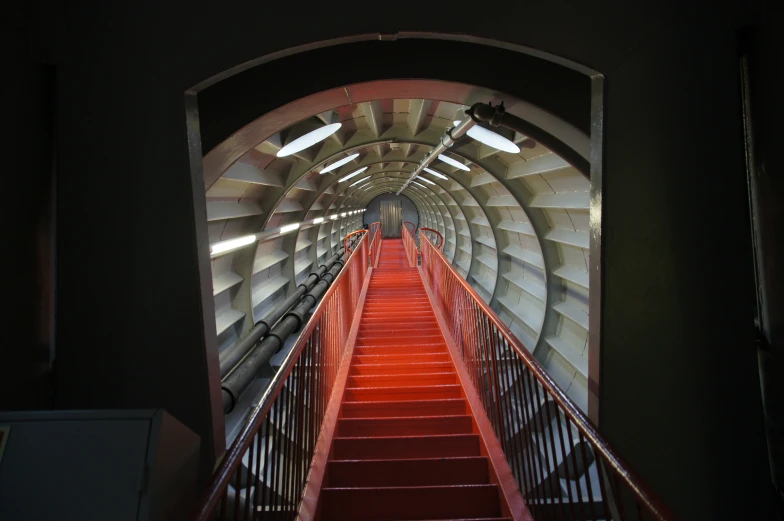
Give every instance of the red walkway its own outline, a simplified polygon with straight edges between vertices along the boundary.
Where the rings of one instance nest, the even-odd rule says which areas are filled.
[[[409,268],[401,240],[384,239],[379,264],[372,274],[328,466],[325,487],[321,492],[321,519],[325,521],[380,521],[469,519],[486,521],[502,519],[498,486],[490,483],[489,460],[480,454],[481,443],[440,330],[417,270]]]

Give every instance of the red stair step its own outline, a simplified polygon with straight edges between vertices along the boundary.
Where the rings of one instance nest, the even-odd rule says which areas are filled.
[[[346,388],[344,400],[349,401],[396,401],[418,399],[426,400],[433,399],[462,398],[462,390],[460,386],[456,384],[452,385],[422,386],[398,386],[367,388],[368,387],[359,388]]]
[[[344,402],[342,408],[342,418],[369,418],[392,417],[420,416],[458,415],[467,414],[467,404],[463,398],[455,399],[431,400],[383,401]]]
[[[421,350],[414,352],[390,352],[374,348],[366,348],[364,352],[360,354],[359,349],[355,349],[355,355],[352,360],[352,364],[375,364],[406,363],[443,362],[450,361],[449,355],[445,348],[430,349],[425,351]]]
[[[389,418],[343,418],[338,421],[338,436],[343,437],[367,437],[380,436],[384,437],[399,436],[458,434],[470,434],[472,430],[472,417],[467,415],[460,415],[456,416],[405,417]]]
[[[364,487],[415,486],[469,484],[487,484],[489,479],[487,458],[483,457],[392,460],[335,461],[329,464],[329,487],[365,486]]]
[[[378,387],[401,386],[408,386],[415,385],[419,386],[453,384],[458,382],[456,373],[452,372],[443,372],[441,373],[401,374],[371,375],[356,375],[348,377],[348,386],[352,388],[363,387]]]
[[[413,363],[399,364],[353,364],[350,369],[350,375],[356,375],[396,374],[412,374],[454,371],[451,363],[447,361],[442,362]]]
[[[455,485],[451,486],[407,487],[326,488],[322,490],[322,521],[407,521],[464,517],[498,517],[500,513],[499,493],[496,485]]]
[[[475,456],[479,456],[479,437],[475,434],[456,434],[452,435],[417,436],[397,437],[335,438],[333,460],[380,459],[400,459]]]
[[[374,344],[370,343],[355,346],[355,356],[360,356],[375,355],[379,356],[384,355],[399,355],[402,357],[401,361],[405,362],[407,356],[430,354],[444,354],[448,355],[445,344],[432,344],[422,345],[400,344],[396,345]]]

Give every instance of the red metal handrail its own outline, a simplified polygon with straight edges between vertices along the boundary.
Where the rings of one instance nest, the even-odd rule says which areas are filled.
[[[343,356],[353,317],[368,269],[368,237],[366,233],[349,257],[344,267],[317,307],[275,376],[219,466],[193,517],[193,521],[277,519],[294,519],[306,480],[326,409]]]
[[[403,221],[403,227],[409,230],[409,231],[412,235],[415,234],[416,229],[416,225],[415,225],[411,222],[407,221]]]
[[[407,224],[413,224],[409,222],[404,222],[401,228],[401,235],[403,242],[405,252],[409,262],[409,266],[412,267],[417,266],[419,261],[419,250],[417,246],[413,231],[408,229]]]
[[[444,238],[442,234],[438,231],[434,229],[426,227],[422,227],[421,229],[420,227],[420,236],[425,232],[431,232],[435,234],[436,234],[439,239],[439,243],[435,247],[443,251],[444,243]],[[420,243],[421,245],[421,240]]]
[[[595,519],[676,521],[676,517],[654,492],[638,477],[559,387],[532,355],[429,239],[421,241],[422,274],[456,343],[481,399],[534,519]]]
[[[370,236],[369,250],[370,254],[370,261],[372,266],[376,268],[380,256],[382,240],[383,240],[383,235],[380,222],[375,222],[368,225],[368,229]]]

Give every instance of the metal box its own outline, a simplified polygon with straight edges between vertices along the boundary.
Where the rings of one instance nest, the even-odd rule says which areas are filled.
[[[198,470],[200,438],[174,418],[162,410],[122,410],[118,411],[44,411],[0,414],[0,429],[7,428],[5,448],[0,457],[0,518],[4,521],[62,521],[66,520],[93,521],[169,521],[183,518],[193,501]]]

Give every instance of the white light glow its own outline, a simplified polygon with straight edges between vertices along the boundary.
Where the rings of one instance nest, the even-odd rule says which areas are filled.
[[[415,181],[412,181],[412,184],[414,184],[422,188],[426,188],[424,189],[428,188],[423,185]]]
[[[342,213],[341,212],[340,217],[345,218],[347,214],[346,213]]]
[[[520,149],[515,143],[499,134],[484,128],[478,125],[475,125],[466,132],[468,136],[486,145],[501,151],[511,153],[519,153]],[[459,121],[453,121],[456,126],[461,122]]]
[[[211,246],[211,254],[217,254],[254,243],[257,239],[256,235],[249,235],[230,240],[219,242]]]
[[[283,234],[299,229],[300,225],[300,223],[293,223],[295,224],[291,224],[283,226],[282,226],[279,233]]]
[[[446,180],[449,179],[444,175],[436,171],[426,167],[423,170],[439,178]]]
[[[328,166],[321,170],[320,174],[325,174],[342,166],[353,160],[359,156],[359,153],[355,153],[351,155],[337,161]]]
[[[338,219],[338,215],[336,214],[334,215],[332,215],[331,218],[332,220],[336,220]]]
[[[313,224],[318,224],[323,222],[324,220],[323,216],[318,218],[316,218],[313,220]]]
[[[466,171],[470,171],[469,167],[449,157],[439,153],[438,159],[458,169]]]
[[[276,153],[277,157],[283,157],[291,155],[301,151],[327,138],[341,128],[342,123],[334,123],[317,129],[306,134],[298,138],[284,146]]]
[[[426,178],[422,177],[418,177],[419,180],[423,181],[432,185],[433,185],[437,184]]]
[[[366,166],[355,171],[340,179],[339,180],[338,182],[342,182],[347,180],[363,172],[369,168]]]
[[[357,181],[356,181],[350,185],[351,186],[349,187],[354,186],[370,178],[372,176],[367,176],[363,178]]]

